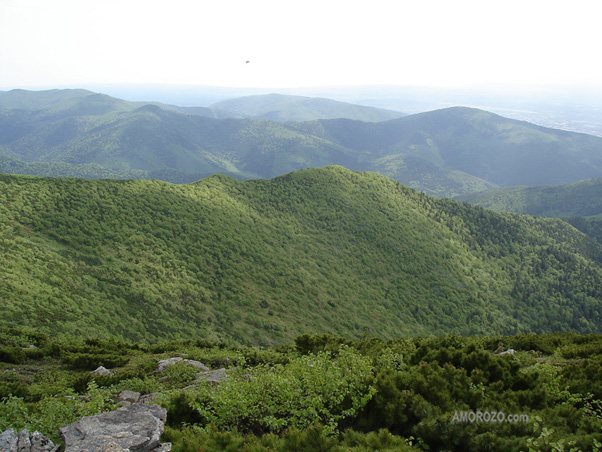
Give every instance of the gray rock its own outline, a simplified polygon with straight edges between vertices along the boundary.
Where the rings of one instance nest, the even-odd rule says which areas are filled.
[[[159,439],[163,431],[166,418],[166,409],[156,405],[146,405],[138,403],[94,416],[87,416],[72,424],[62,427],[59,432],[65,443],[65,452],[100,452],[113,443],[123,449],[128,449],[132,452],[151,452],[158,448],[164,448],[161,450],[170,450],[170,444],[161,445]]]
[[[22,430],[22,431],[18,433],[17,452],[31,452],[31,443],[29,434],[28,430]]]
[[[138,392],[128,390],[124,390],[119,394],[118,399],[120,401],[127,401],[133,403],[135,403],[139,401],[141,394]]]
[[[174,357],[170,358],[159,361],[157,368],[158,373],[159,372],[163,372],[169,365],[177,364],[176,363],[183,361],[183,358],[179,357]]]
[[[39,432],[37,431],[30,435],[27,429],[16,434],[13,429],[8,429],[0,435],[0,452],[56,452],[60,446],[55,446],[52,441]]]
[[[229,376],[226,373],[226,368],[222,368],[217,370],[205,372],[199,372],[195,381],[196,382],[207,381],[213,384],[216,384]]]
[[[185,359],[183,361],[192,366],[196,368],[201,371],[209,371],[210,369],[201,362],[200,361]]]
[[[13,429],[8,429],[1,434],[0,435],[0,452],[17,452],[17,447],[18,437]]]
[[[154,392],[149,394],[143,395],[140,397],[139,402],[142,403],[148,404],[152,402],[162,394]]]
[[[184,362],[202,371],[209,371],[209,368],[199,361],[181,358],[182,357],[174,357],[163,360],[159,361],[157,369],[158,372],[162,372],[169,366],[180,362]]]
[[[30,437],[31,448],[31,452],[48,452],[59,449],[57,445],[55,448],[55,446],[51,440],[38,431],[35,431]]]
[[[98,367],[98,368],[91,372],[92,375],[99,375],[103,376],[110,375],[114,375],[115,373],[113,371],[109,370],[102,366]]]
[[[105,446],[100,449],[101,452],[123,452],[126,450],[113,442],[111,442]]]
[[[513,349],[509,349],[505,351],[499,353],[499,356],[506,355],[513,355],[515,354],[515,350]]]

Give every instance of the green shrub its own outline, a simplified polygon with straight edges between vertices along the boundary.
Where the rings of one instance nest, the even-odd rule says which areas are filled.
[[[99,354],[91,353],[71,352],[67,351],[62,353],[61,357],[63,362],[75,369],[89,370],[93,370],[101,366],[108,368],[120,367],[125,365],[129,362],[129,358],[126,356],[114,353],[105,353]]]
[[[345,421],[350,422],[365,405],[374,394],[371,361],[346,346],[342,346],[335,359],[328,353],[312,354],[293,359],[288,365],[259,366],[251,371],[249,375],[236,375],[222,382],[215,388],[201,387],[198,394],[200,400],[194,405],[202,416],[219,427],[236,428],[243,432],[281,432],[292,426],[304,428],[317,423],[322,423],[329,432],[335,432]]]
[[[8,346],[0,346],[0,362],[15,364],[20,364],[26,361],[26,354],[24,350],[20,347]]]

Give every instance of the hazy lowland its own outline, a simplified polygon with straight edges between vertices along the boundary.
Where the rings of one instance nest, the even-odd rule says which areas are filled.
[[[326,92],[268,93],[236,90],[156,91],[157,97],[147,97],[143,87],[120,98],[118,86],[109,95],[81,89],[0,92],[0,216],[0,429],[38,429],[58,442],[57,428],[84,416],[116,408],[116,397],[123,389],[150,395],[169,410],[164,440],[173,442],[173,450],[329,451],[524,451],[598,451],[602,440],[602,205],[602,133],[597,94],[538,92],[525,96],[372,88]],[[493,421],[470,422],[458,415],[469,412],[495,416]],[[156,367],[160,359],[187,358],[163,370]],[[206,374],[188,363],[199,360],[211,370]],[[101,365],[113,373],[101,376],[89,373]]]

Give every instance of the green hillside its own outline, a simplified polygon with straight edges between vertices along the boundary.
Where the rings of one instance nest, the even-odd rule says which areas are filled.
[[[534,187],[507,187],[461,196],[456,199],[497,211],[505,211],[539,216],[564,218],[593,216],[602,214],[602,179],[589,179],[570,184]]]
[[[405,115],[394,111],[336,101],[332,99],[287,95],[273,93],[266,95],[255,95],[225,100],[213,104],[208,108],[234,113],[232,114],[248,117],[269,119],[275,121],[305,121],[319,119],[327,119],[344,118],[369,122],[378,122],[398,118]]]
[[[458,197],[457,199],[475,205],[498,211],[504,211],[548,217],[562,218],[581,231],[589,235],[602,244],[602,179],[590,179],[571,184],[536,187],[510,187],[495,189]]]
[[[213,176],[189,185],[175,185],[157,181],[54,179],[2,175],[0,195],[0,307],[4,313],[0,324],[29,326],[51,334],[105,335],[136,340],[193,336],[255,344],[281,343],[304,333],[329,333],[354,338],[367,334],[386,338],[408,335],[543,332],[569,330],[585,333],[602,331],[602,248],[562,221],[497,213],[447,200],[436,200],[377,174],[352,172],[339,166],[295,172],[275,179],[240,182],[224,176]]]

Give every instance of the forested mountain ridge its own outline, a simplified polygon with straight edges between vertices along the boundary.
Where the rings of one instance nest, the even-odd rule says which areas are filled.
[[[272,93],[273,94],[248,96],[220,101],[208,107],[218,111],[227,111],[237,115],[254,118],[264,118],[276,121],[305,121],[317,119],[331,119],[344,118],[368,122],[380,122],[405,116],[404,114],[396,111],[341,102],[325,98],[287,95]]]
[[[573,182],[602,175],[602,141],[599,137],[547,128],[521,121],[509,119],[483,110],[464,107],[453,107],[439,110],[411,115],[389,121],[374,124],[353,122],[349,120],[321,120],[296,124],[299,130],[340,144],[356,151],[373,152],[375,159],[393,155],[411,156],[423,159],[441,167],[466,173],[498,185],[541,185]]]
[[[365,334],[388,338],[414,334],[460,333],[464,334],[563,331],[602,332],[602,248],[562,221],[496,213],[451,201],[429,197],[378,174],[353,172],[338,166],[300,171],[269,180],[238,181],[224,176],[213,176],[188,185],[175,185],[158,181],[50,179],[21,176],[1,176],[0,303],[4,324],[34,327],[47,333],[100,335],[137,340],[195,336],[257,344],[281,343],[304,333],[331,333],[353,338]]]
[[[507,185],[536,185],[575,181],[593,177],[602,177],[602,138],[544,128],[527,123],[508,119],[480,110],[456,107],[374,123],[345,119],[318,120],[301,122],[276,122],[265,119],[219,119],[198,114],[183,114],[190,109],[147,103],[135,103],[75,90],[66,92],[61,100],[61,92],[43,93],[39,100],[34,93],[0,93],[0,154],[0,172],[19,172],[39,175],[132,178],[154,178],[178,183],[191,182],[212,174],[221,173],[240,179],[274,177],[299,169],[337,164],[353,170],[378,172],[426,193],[442,197],[450,197]]]

